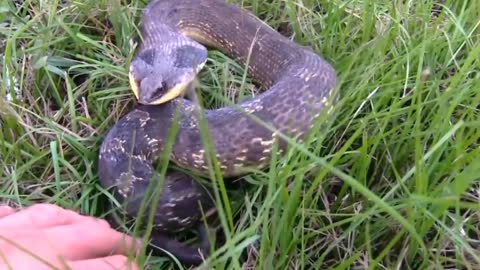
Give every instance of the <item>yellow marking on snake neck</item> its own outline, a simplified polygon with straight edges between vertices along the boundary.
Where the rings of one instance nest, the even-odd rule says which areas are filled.
[[[193,29],[190,29],[188,27],[181,29],[179,32],[183,35],[184,35],[200,43],[209,46],[214,47],[218,46],[217,42],[214,40],[207,38],[206,35],[203,34],[198,32]]]
[[[128,75],[129,77],[129,82],[132,89],[132,91],[134,94],[137,100],[138,100],[139,96],[139,91],[137,83],[136,83],[132,73],[130,71]]]

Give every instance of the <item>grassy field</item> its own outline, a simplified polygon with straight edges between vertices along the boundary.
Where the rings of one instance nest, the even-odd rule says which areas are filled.
[[[233,223],[225,228],[227,241],[205,264],[210,268],[279,269],[480,269],[480,186],[478,182],[480,175],[480,1],[317,0],[229,1],[239,3],[302,45],[309,46],[328,60],[337,70],[340,101],[335,108],[331,124],[314,132],[311,140],[302,145],[294,144],[286,156],[278,159],[263,173],[258,172],[238,179],[247,184],[242,192],[232,192],[233,214],[224,216]],[[102,217],[106,212],[107,192],[99,186],[96,168],[98,149],[103,137],[116,120],[130,110],[135,102],[128,85],[127,70],[132,55],[131,46],[143,5],[140,1],[10,1],[0,3],[0,195],[3,202],[22,207],[37,202],[51,202],[89,214]],[[225,105],[222,96],[236,101],[239,89],[252,90],[251,84],[242,85],[243,69],[220,53],[212,51],[200,81],[201,93],[209,108]],[[174,269],[178,266],[167,257],[146,256],[142,262],[157,269]]]

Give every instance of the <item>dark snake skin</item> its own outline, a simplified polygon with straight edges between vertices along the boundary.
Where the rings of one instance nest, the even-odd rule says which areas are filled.
[[[246,168],[264,169],[269,163],[273,145],[276,140],[280,150],[285,150],[287,143],[277,136],[277,131],[300,141],[311,129],[320,113],[328,109],[333,101],[332,95],[336,85],[336,77],[334,69],[316,53],[295,43],[277,32],[248,12],[236,6],[220,0],[158,0],[151,3],[145,8],[142,32],[143,39],[135,57],[142,57],[142,53],[152,51],[174,53],[186,44],[205,50],[197,41],[220,51],[244,64],[248,61],[249,73],[266,91],[235,106],[209,110],[203,110],[219,164],[224,177],[238,176],[247,172]],[[152,164],[165,150],[168,136],[173,124],[178,124],[178,132],[174,138],[170,160],[179,166],[208,177],[208,169],[197,116],[196,102],[179,97],[159,105],[139,105],[132,111],[119,120],[107,134],[101,146],[98,165],[101,184],[105,187],[112,188],[116,199],[121,202],[127,202],[126,211],[131,216],[136,217],[149,184],[158,182],[151,178],[158,175]],[[146,203],[148,207],[157,207],[154,220],[155,230],[152,236],[152,243],[170,252],[183,262],[190,264],[202,263],[197,247],[184,245],[170,236],[175,232],[198,227],[202,220],[202,213],[214,211],[215,205],[204,188],[187,174],[179,171],[167,171],[159,204]],[[252,116],[271,126],[276,132],[260,124]],[[178,121],[173,121],[178,111]],[[204,255],[209,252],[203,249]]]

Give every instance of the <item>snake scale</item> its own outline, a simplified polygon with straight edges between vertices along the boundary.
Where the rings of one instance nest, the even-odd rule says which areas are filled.
[[[149,185],[157,174],[153,165],[164,150],[169,132],[173,124],[179,124],[169,159],[180,167],[186,168],[200,175],[208,176],[208,169],[199,126],[196,100],[187,98],[195,77],[207,61],[207,49],[215,49],[248,67],[248,73],[259,86],[267,90],[234,106],[202,110],[223,176],[232,177],[244,174],[246,168],[264,168],[269,164],[273,145],[276,140],[280,151],[287,147],[287,143],[278,136],[278,132],[296,139],[302,139],[311,129],[319,115],[330,105],[336,83],[336,74],[331,65],[310,49],[299,45],[283,36],[246,10],[221,0],[157,0],[149,3],[144,10],[141,31],[141,41],[130,66],[129,76],[132,88],[139,103],[132,111],[122,117],[109,131],[101,145],[98,164],[100,182],[104,187],[111,188],[116,199],[121,202],[127,202],[126,211],[129,216],[136,216]],[[203,261],[196,247],[181,243],[174,239],[172,234],[183,230],[200,228],[204,213],[214,209],[214,205],[205,189],[187,174],[180,171],[167,171],[158,205],[146,205],[156,208],[153,232],[151,238],[152,243],[169,252],[185,263],[197,264]],[[270,125],[274,130],[260,124],[250,115]]]

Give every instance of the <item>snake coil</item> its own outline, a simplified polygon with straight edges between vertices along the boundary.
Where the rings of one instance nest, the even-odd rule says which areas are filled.
[[[148,4],[144,12],[141,43],[130,67],[130,77],[134,92],[140,104],[118,121],[106,135],[101,145],[98,163],[101,184],[107,188],[113,188],[113,194],[118,201],[126,203],[126,213],[134,218],[138,212],[146,191],[157,175],[152,164],[165,149],[169,132],[173,124],[178,124],[178,131],[175,137],[170,159],[177,165],[204,176],[208,174],[205,150],[200,134],[195,102],[180,95],[205,63],[207,56],[207,46],[220,51],[247,66],[249,74],[265,91],[235,106],[204,110],[204,114],[222,173],[226,177],[238,176],[246,172],[245,168],[264,168],[269,164],[273,145],[276,140],[280,150],[284,150],[288,144],[276,135],[280,132],[292,138],[301,139],[309,132],[320,114],[332,105],[333,90],[336,86],[336,75],[331,65],[311,50],[301,46],[278,33],[249,12],[221,0],[157,0]],[[158,205],[147,205],[156,208],[154,220],[155,229],[152,235],[152,243],[169,252],[187,264],[199,264],[203,260],[197,249],[179,242],[171,236],[175,232],[199,227],[204,212],[213,211],[214,205],[206,190],[186,173],[168,170]],[[252,116],[268,124],[271,128],[261,125]],[[178,111],[178,122],[173,122]]]

